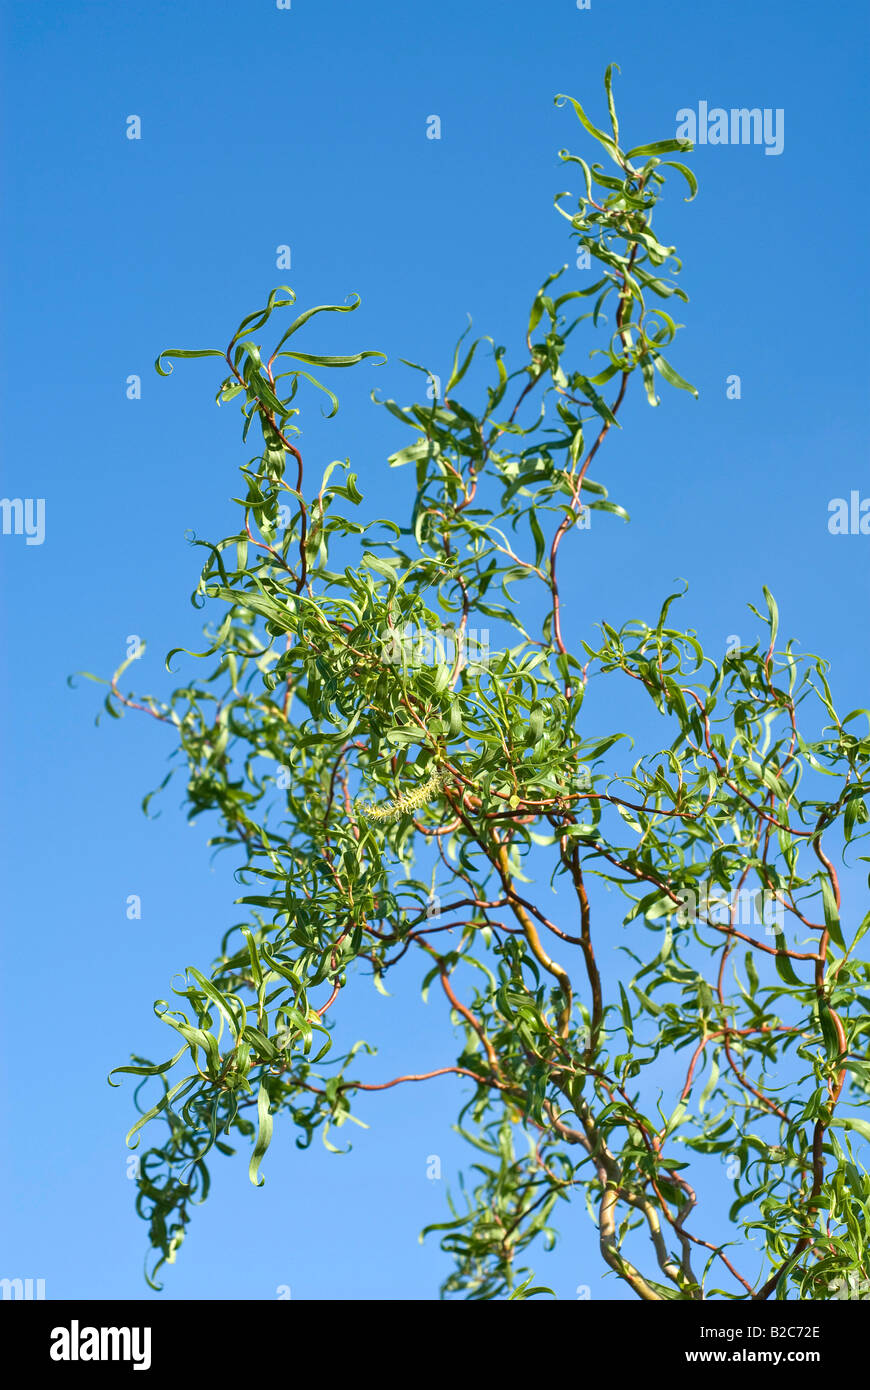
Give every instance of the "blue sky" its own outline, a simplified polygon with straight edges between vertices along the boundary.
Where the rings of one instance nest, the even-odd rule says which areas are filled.
[[[2,535],[4,785],[3,1169],[7,1196],[2,1276],[45,1278],[48,1297],[140,1297],[144,1230],[134,1213],[123,1138],[132,1116],[130,1088],[109,1090],[104,1077],[132,1051],[162,1053],[166,1045],[150,1007],[178,969],[211,961],[221,933],[240,918],[228,862],[211,865],[203,827],[188,827],[171,792],[158,819],[146,822],[139,801],[165,774],[169,744],[151,719],[94,725],[96,687],[66,688],[69,672],[114,670],[134,633],[148,641],[136,685],[164,693],[163,654],[174,645],[196,646],[200,617],[186,603],[202,561],[183,536],[228,534],[241,449],[234,412],[215,410],[213,364],[182,364],[164,381],[151,366],[163,346],[220,346],[276,283],[292,283],[301,306],[363,295],[358,312],[311,329],[310,350],[384,349],[390,362],[341,375],[339,417],[311,434],[322,463],[349,455],[375,513],[405,519],[411,478],[388,473],[385,457],[408,441],[367,392],[407,398],[418,389],[401,356],[443,371],[469,312],[476,330],[520,350],[530,302],[542,278],[573,255],[552,195],[575,184],[556,151],[590,152],[579,124],[552,96],[567,91],[603,120],[602,72],[615,60],[617,105],[631,144],[671,137],[680,108],[753,106],[784,110],[784,150],[709,144],[690,157],[702,191],[687,205],[675,177],[657,224],[661,240],[677,242],[689,301],[671,361],[700,389],[700,401],[669,391],[656,412],[637,399],[596,473],[633,515],[630,527],[604,517],[570,580],[579,624],[652,615],[678,575],[690,581],[680,618],[716,649],[759,630],[747,607],[768,583],[779,601],[783,633],[832,659],[832,683],[842,711],[868,702],[868,536],[828,533],[829,500],[870,492],[866,450],[867,282],[863,269],[866,6],[842,0],[834,22],[815,4],[608,1],[504,3],[297,0],[284,12],[271,0],[24,1],[0,4],[3,35],[3,496],[45,499],[45,541]],[[449,1078],[366,1098],[350,1158],[294,1150],[289,1130],[269,1151],[264,1189],[252,1190],[241,1159],[216,1161],[212,1196],[196,1218],[164,1298],[273,1298],[281,1285],[300,1298],[431,1298],[449,1264],[417,1231],[446,1214],[443,1185],[425,1177],[429,1154],[452,1176],[465,1149],[451,1133],[456,1086]],[[369,1080],[445,1064],[451,1046],[440,1013],[396,994],[385,1001],[365,987],[347,1001],[343,1028],[380,1044]],[[579,1202],[562,1222],[563,1240],[536,1270],[563,1298],[623,1296],[601,1273],[592,1227]],[[126,920],[129,893],[142,897],[142,922]],[[291,246],[292,270],[276,270],[276,247]],[[741,400],[726,400],[726,377],[741,376]],[[141,400],[125,398],[130,374],[142,376]],[[441,117],[441,140],[425,138],[429,115]],[[125,136],[131,114],[141,117],[142,139]]]

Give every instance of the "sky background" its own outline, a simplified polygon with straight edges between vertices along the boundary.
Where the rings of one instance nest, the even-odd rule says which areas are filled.
[[[187,603],[202,562],[184,532],[216,539],[231,532],[238,463],[245,461],[235,408],[215,409],[219,363],[181,363],[168,381],[152,370],[161,347],[219,347],[277,283],[291,283],[301,307],[363,295],[356,314],[317,319],[305,345],[311,352],[383,348],[390,363],[334,374],[342,411],[311,434],[312,472],[349,455],[373,514],[407,519],[412,475],[388,472],[386,456],[410,441],[368,392],[409,400],[419,387],[402,356],[447,375],[454,341],[468,322],[519,354],[534,290],[567,260],[566,288],[584,283],[553,194],[578,185],[557,150],[598,157],[570,109],[555,109],[553,95],[567,91],[604,124],[603,69],[617,61],[616,100],[628,145],[673,137],[677,110],[697,105],[784,108],[785,150],[772,158],[759,146],[705,146],[689,157],[702,189],[690,205],[675,174],[656,228],[683,256],[684,328],[668,355],[701,397],[667,390],[653,412],[639,390],[595,472],[632,515],[631,526],[599,514],[584,544],[562,552],[577,638],[599,619],[653,618],[677,576],[690,582],[678,618],[719,652],[733,633],[749,643],[761,628],[746,606],[768,583],[779,601],[783,635],[829,657],[839,709],[868,704],[868,537],[828,534],[828,502],[856,490],[868,497],[865,314],[867,6],[844,0],[832,11],[807,3],[591,0],[588,12],[569,0],[447,0],[431,5],[382,0],[244,0],[9,0],[2,4],[3,497],[45,498],[45,543],[1,536],[3,678],[3,1229],[0,1276],[45,1278],[47,1297],[141,1297],[145,1231],[133,1210],[124,1135],[133,1117],[131,1083],[112,1091],[104,1078],[131,1053],[166,1054],[165,1030],[150,1011],[178,970],[211,961],[222,933],[241,917],[228,858],[211,864],[204,826],[188,827],[172,789],[157,820],[143,818],[140,798],[162,779],[171,747],[165,730],[146,717],[94,725],[99,688],[65,681],[77,669],[110,674],[135,633],[148,647],[132,676],[138,689],[165,694],[164,652],[197,641],[202,618]],[[276,1298],[432,1298],[451,1264],[418,1230],[447,1215],[444,1192],[466,1151],[450,1128],[457,1112],[455,1077],[363,1098],[351,1156],[295,1150],[290,1126],[279,1126],[256,1192],[241,1157],[212,1164],[214,1185],[160,1298]],[[363,983],[343,1001],[342,1032],[379,1044],[365,1080],[446,1064],[452,1045],[441,1007],[419,1005],[410,973],[387,1001]],[[627,1296],[602,1270],[594,1232],[580,1200],[561,1219],[562,1242],[536,1262],[537,1275],[563,1298]],[[428,1156],[442,1158],[444,1180],[426,1179]],[[131,893],[142,897],[141,922],[125,917]],[[726,377],[737,373],[743,398],[726,400]],[[141,140],[126,139],[127,116],[141,117]],[[126,399],[129,375],[141,376],[141,400]],[[287,244],[293,268],[276,270],[277,247]],[[425,138],[431,114],[442,119],[441,140]]]

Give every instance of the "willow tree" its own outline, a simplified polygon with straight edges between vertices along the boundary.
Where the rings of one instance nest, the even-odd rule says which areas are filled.
[[[321,355],[300,351],[298,336],[314,315],[352,312],[359,301],[309,308],[275,331],[294,294],[280,286],[220,350],[162,352],[156,370],[168,376],[173,358],[222,358],[218,402],[237,401],[257,452],[244,465],[238,532],[207,549],[194,602],[218,606],[201,669],[166,700],[123,693],[116,672],[105,701],[113,715],[132,705],[164,723],[186,770],[189,814],[217,813],[215,844],[235,854],[244,919],[226,933],[211,969],[189,967],[173,1000],[154,1005],[179,1049],[158,1064],[135,1054],[129,1067],[145,1097],[128,1142],[152,1136],[139,1168],[137,1207],[150,1226],[150,1276],[175,1259],[195,1205],[207,1195],[209,1153],[245,1143],[255,1186],[274,1130],[295,1126],[302,1148],[319,1129],[325,1144],[352,1117],[356,1094],[420,1080],[409,1040],[406,1076],[373,1078],[375,1064],[335,1046],[333,1024],[350,990],[385,987],[396,964],[411,957],[444,1007],[444,1064],[430,1075],[456,1087],[460,1130],[477,1152],[461,1197],[434,1229],[456,1262],[442,1292],[474,1299],[546,1297],[529,1266],[530,1246],[554,1241],[560,1204],[583,1194],[606,1266],[642,1300],[830,1298],[866,1289],[868,1089],[868,965],[856,950],[870,918],[842,905],[836,866],[867,822],[867,712],[836,714],[823,660],[779,644],[776,603],[764,589],[764,640],[712,656],[671,617],[677,594],[643,618],[594,626],[586,590],[565,591],[593,513],[626,515],[596,478],[625,401],[636,385],[656,408],[661,384],[697,394],[670,363],[679,261],[652,229],[667,178],[691,201],[697,188],[678,139],[624,148],[606,72],[609,130],[596,129],[577,100],[565,98],[607,165],[560,151],[580,190],[554,200],[593,274],[550,274],[536,294],[514,357],[488,339],[459,343],[443,390],[424,372],[418,404],[382,403],[406,433],[388,462],[417,474],[410,517],[367,520],[351,465],[332,462],[310,482],[300,443],[300,402],[319,389],[338,402],[319,376],[383,354]],[[583,703],[593,681],[634,686],[662,732],[640,757],[626,732],[590,725]],[[706,1224],[733,1186],[727,1239]]]

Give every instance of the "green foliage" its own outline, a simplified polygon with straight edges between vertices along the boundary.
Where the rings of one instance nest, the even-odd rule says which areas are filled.
[[[174,1260],[194,1204],[207,1196],[209,1152],[251,1145],[250,1178],[257,1185],[275,1124],[295,1124],[303,1148],[319,1129],[326,1145],[353,1116],[353,1095],[416,1076],[365,1085],[355,1071],[361,1043],[342,1054],[328,1024],[345,991],[370,973],[377,988],[409,952],[442,993],[458,1040],[450,1070],[467,1097],[457,1126],[479,1157],[439,1231],[456,1264],[444,1291],[474,1299],[546,1297],[525,1261],[534,1242],[553,1243],[559,1203],[583,1192],[607,1267],[644,1299],[826,1297],[838,1281],[870,1274],[865,1247],[870,1181],[859,1154],[870,1133],[867,1049],[870,967],[857,951],[870,915],[856,929],[842,908],[833,856],[866,832],[870,736],[856,731],[867,712],[836,715],[823,660],[777,645],[777,606],[765,589],[768,641],[712,659],[694,634],[672,626],[673,593],[653,621],[633,620],[569,644],[559,574],[560,545],[595,512],[627,516],[589,472],[636,376],[654,407],[660,382],[695,393],[666,357],[679,327],[662,303],[687,297],[674,281],[681,263],[651,228],[668,169],[697,189],[677,139],[623,149],[607,71],[609,135],[566,97],[609,166],[561,153],[583,176],[575,212],[555,203],[599,271],[583,288],[559,289],[565,266],[535,294],[518,363],[488,338],[460,342],[441,399],[384,406],[411,435],[388,462],[413,467],[416,485],[409,525],[356,519],[363,498],[349,463],[330,463],[314,489],[305,482],[296,417],[309,386],[338,402],[318,376],[380,355],[323,356],[297,351],[294,336],[314,314],[352,312],[357,304],[319,306],[297,316],[269,354],[254,340],[295,297],[283,286],[242,322],[225,351],[165,351],[158,359],[219,356],[227,368],[217,399],[241,403],[244,440],[256,424],[260,450],[244,466],[239,531],[207,549],[195,600],[221,606],[200,658],[214,664],[163,702],[122,694],[117,672],[105,702],[113,715],[134,704],[170,726],[186,767],[188,810],[220,817],[213,843],[238,855],[245,919],[227,933],[211,971],[194,970],[154,1009],[181,1045],[170,1061],[117,1067],[157,1089],[130,1134],[165,1126],[143,1157],[137,1195],[159,1266]],[[632,684],[659,715],[665,745],[630,762],[626,734],[588,726],[582,707],[592,681]],[[693,1176],[723,1182],[722,1155],[734,1160],[731,1251],[703,1235]],[[602,933],[611,944],[621,895],[626,935],[620,979],[599,966]],[[534,888],[549,879],[570,906],[553,922]],[[492,654],[466,642],[483,621],[499,638]],[[434,635],[435,660],[420,660],[407,631]],[[590,367],[572,347],[583,332],[595,335]],[[488,371],[477,400],[460,399],[459,387]],[[674,1094],[673,1057],[686,1057]]]

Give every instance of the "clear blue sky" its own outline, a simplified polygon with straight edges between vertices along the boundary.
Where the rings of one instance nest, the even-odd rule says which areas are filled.
[[[714,649],[758,630],[746,607],[766,582],[778,596],[784,633],[833,658],[833,684],[842,710],[868,703],[868,537],[828,534],[828,500],[870,490],[866,413],[866,4],[844,0],[832,10],[811,3],[596,0],[583,12],[571,1],[294,0],[288,12],[268,0],[5,0],[3,26],[3,496],[45,498],[45,543],[2,535],[4,991],[3,1276],[45,1278],[48,1297],[139,1297],[145,1230],[134,1214],[123,1139],[132,1114],[131,1086],[111,1091],[104,1077],[133,1050],[162,1055],[167,1044],[150,1008],[177,969],[211,961],[221,933],[240,917],[228,862],[211,867],[203,827],[188,828],[171,793],[158,820],[145,821],[139,800],[166,772],[166,734],[147,718],[94,726],[97,688],[66,689],[69,671],[114,669],[132,633],[148,640],[137,685],[162,693],[165,650],[196,643],[199,619],[187,603],[202,560],[183,534],[227,535],[241,449],[234,412],[214,409],[214,364],[181,364],[166,382],[151,367],[163,346],[219,346],[276,283],[291,282],[302,306],[362,294],[361,310],[310,335],[321,351],[381,347],[391,363],[340,377],[341,414],[314,437],[323,462],[349,454],[377,513],[405,518],[410,478],[387,473],[385,456],[408,441],[367,399],[371,386],[400,399],[417,390],[399,357],[443,368],[470,311],[477,330],[519,348],[534,289],[572,250],[551,197],[573,183],[556,151],[589,152],[572,113],[553,107],[554,93],[571,92],[603,120],[602,71],[618,61],[617,102],[631,144],[672,136],[680,107],[782,107],[785,150],[708,145],[691,157],[702,192],[686,205],[675,181],[658,226],[661,239],[678,243],[689,297],[673,363],[700,388],[700,402],[670,391],[656,413],[638,401],[598,471],[633,522],[601,519],[573,588],[586,622],[651,614],[678,574],[692,585],[681,615]],[[445,1215],[444,1184],[426,1180],[426,1156],[438,1153],[450,1178],[465,1148],[451,1133],[457,1086],[450,1078],[366,1098],[350,1158],[294,1150],[290,1128],[279,1129],[255,1192],[240,1159],[215,1161],[213,1186],[162,1297],[271,1298],[283,1284],[297,1297],[431,1298],[449,1265],[433,1242],[417,1245],[419,1227]],[[381,1045],[365,1068],[371,1081],[448,1062],[451,1048],[441,1009],[363,989],[344,1002],[343,1030]],[[602,1274],[591,1223],[577,1202],[537,1274],[567,1299],[584,1283],[595,1297],[624,1296]],[[726,401],[725,378],[740,374],[743,399]],[[142,896],[142,922],[126,920],[129,893]],[[276,271],[276,247],[292,246],[292,270]],[[125,380],[141,374],[142,400],[126,400]],[[428,115],[441,116],[442,140],[425,139]],[[129,114],[142,118],[142,140],[124,137]]]

